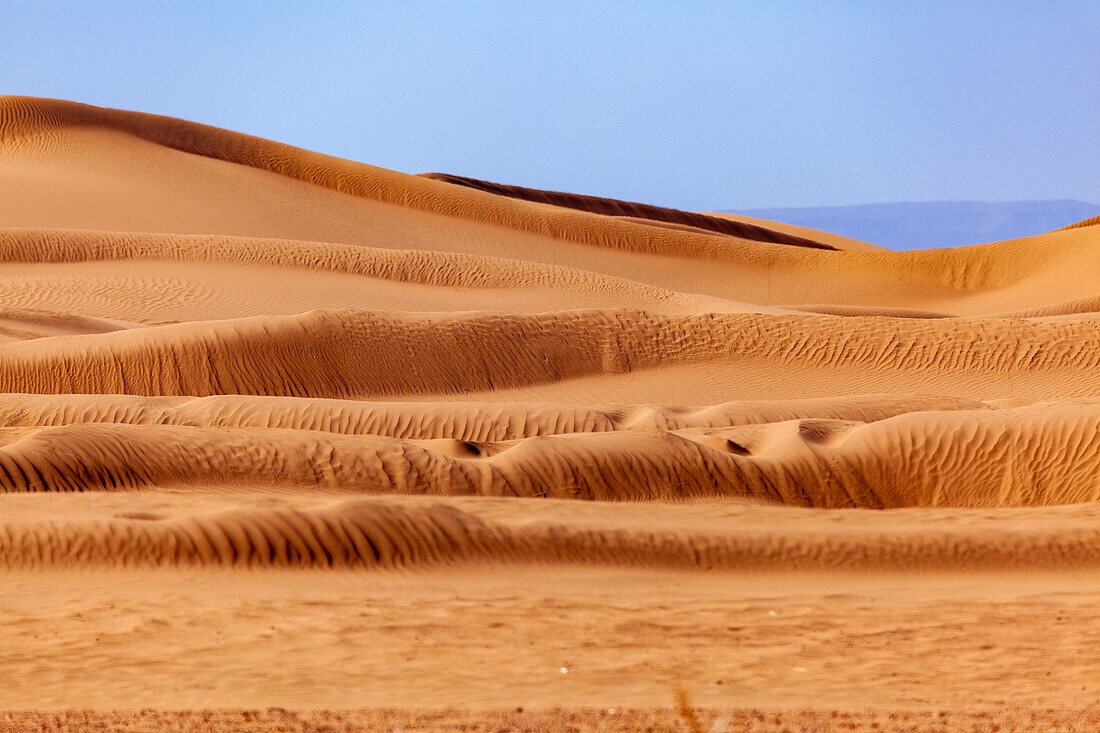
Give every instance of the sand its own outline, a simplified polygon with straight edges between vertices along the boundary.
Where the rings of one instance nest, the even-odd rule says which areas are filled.
[[[903,730],[1082,725],[1094,715],[1100,521],[1100,229],[1093,220],[1022,240],[904,253],[792,225],[491,183],[457,175],[399,173],[185,121],[51,100],[0,96],[0,671],[0,727],[82,726],[371,728],[692,729],[691,717],[674,711],[680,689],[705,728]]]

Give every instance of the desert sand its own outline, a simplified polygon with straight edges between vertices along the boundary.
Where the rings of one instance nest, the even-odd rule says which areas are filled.
[[[1100,263],[1100,220],[1018,240],[906,253],[786,224],[488,183],[459,175],[399,173],[181,120],[52,100],[0,96],[0,710],[0,726],[256,728],[555,729],[944,730],[1094,725],[1100,669]]]

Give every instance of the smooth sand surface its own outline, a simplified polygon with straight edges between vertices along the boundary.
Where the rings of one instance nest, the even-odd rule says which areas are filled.
[[[1019,241],[905,253],[780,223],[522,188],[445,174],[407,175],[180,120],[56,101],[0,96],[0,671],[0,708],[19,710],[370,709],[335,725],[494,726],[690,729],[690,721],[667,710],[681,688],[704,719],[757,729],[934,729],[941,715],[976,730],[996,719],[1004,731],[1088,719],[1100,660],[1091,650],[1100,619],[1100,228],[1090,221]],[[269,730],[288,723],[278,711],[206,723]],[[79,715],[0,718],[0,726],[93,724]],[[103,725],[198,726],[202,719],[120,716]]]

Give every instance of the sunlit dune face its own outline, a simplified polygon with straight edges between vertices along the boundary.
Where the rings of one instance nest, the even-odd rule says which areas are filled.
[[[1100,231],[1087,223],[1038,236],[977,246],[902,252],[785,224],[497,184],[456,175],[411,176],[188,122],[55,101],[0,97],[0,574],[4,575],[0,708],[574,708],[606,728],[649,721],[648,712],[606,713],[665,704],[679,684],[710,726],[723,706],[895,709],[919,701],[974,707],[993,700],[1073,702],[1092,681],[1091,657],[1100,467]],[[947,652],[961,649],[974,663],[960,667]],[[1004,692],[1009,672],[1030,685]]]

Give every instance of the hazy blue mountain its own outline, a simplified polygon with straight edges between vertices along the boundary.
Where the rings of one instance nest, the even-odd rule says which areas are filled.
[[[730,212],[824,230],[895,249],[911,249],[970,244],[1010,239],[1046,232],[1100,214],[1100,205],[1073,200],[1046,200],[995,203],[971,201],[873,204],[829,207],[755,209]]]

